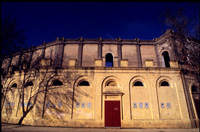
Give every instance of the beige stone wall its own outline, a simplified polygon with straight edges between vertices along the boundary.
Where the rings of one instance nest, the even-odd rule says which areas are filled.
[[[11,63],[12,66],[17,66],[19,61],[20,55],[17,55],[13,57]]]
[[[3,69],[7,69],[9,67],[10,59],[11,58],[7,58],[5,59],[4,59],[2,63],[2,67]]]
[[[148,45],[144,44],[146,45],[141,44],[140,48],[141,56],[141,60],[139,59],[140,57],[139,51],[137,51],[137,46],[134,42],[134,44],[130,44],[122,43],[121,49],[122,57],[121,59],[128,60],[128,67],[137,67],[140,65],[140,61],[142,61],[142,67],[146,67],[146,63],[145,62],[150,60],[153,61],[153,67],[158,67],[158,63],[164,63],[161,56],[163,51],[167,51],[168,52],[171,59],[171,60],[175,61],[173,57],[172,56],[172,47],[168,44],[172,43],[167,40],[158,45],[153,45],[153,43]],[[45,53],[44,58],[51,59],[52,59],[52,66],[62,65],[64,67],[68,67],[69,65],[69,60],[73,59],[77,61],[77,63],[79,63],[78,61],[79,50],[81,50],[78,43],[68,44],[63,45],[58,43],[59,44],[49,45],[51,44],[46,44],[46,48],[44,47],[40,47],[35,49],[33,53],[31,65],[32,64],[34,63],[36,59],[41,58],[45,48]],[[101,59],[101,58],[98,58],[98,53],[99,49],[98,44],[95,43],[93,44],[85,42],[83,45],[82,53],[82,57],[80,59],[82,58],[82,67],[94,67],[95,65],[95,59]],[[118,49],[118,44],[114,43],[112,43],[108,44],[106,43],[102,45],[102,66],[103,67],[105,67],[105,55],[110,52],[113,56],[114,66],[112,67],[119,67],[120,63],[120,57],[117,55],[120,53],[120,49]],[[19,61],[20,55],[15,55],[12,59],[11,65],[17,65],[18,61]],[[28,52],[23,54],[21,61],[21,63],[25,57],[27,61],[30,60],[31,54],[30,50]],[[7,62],[5,60],[5,65],[3,62],[4,68]],[[155,47],[155,46],[157,47],[157,52]],[[63,48],[64,45],[64,50]]]
[[[37,59],[42,58],[43,50],[44,49],[38,49],[40,50],[35,50],[33,53],[32,57],[31,66],[34,66],[37,61]]]
[[[17,123],[22,116],[22,106],[20,106],[19,96],[20,88],[22,88],[23,80],[29,81],[33,81],[33,86],[25,87],[25,97],[24,102],[27,103],[31,95],[36,94],[38,90],[40,91],[36,104],[24,120],[23,124],[31,125],[48,126],[86,127],[105,127],[105,101],[120,101],[120,115],[122,128],[191,128],[192,117],[187,102],[192,102],[190,107],[194,107],[194,102],[188,98],[192,98],[191,92],[188,92],[191,85],[195,83],[191,77],[186,77],[186,81],[181,75],[176,60],[172,56],[173,54],[169,39],[165,39],[162,37],[151,41],[133,40],[122,40],[120,43],[122,44],[121,48],[122,58],[117,55],[121,53],[118,45],[119,41],[113,40],[102,40],[102,53],[99,53],[100,50],[97,41],[81,40],[66,40],[62,39],[63,46],[58,38],[55,42],[46,44],[46,47],[38,46],[33,53],[31,64],[33,68],[36,62],[40,64],[43,57],[43,52],[45,47],[45,53],[43,61],[49,63],[48,72],[46,73],[44,68],[34,72],[34,69],[29,69],[24,78],[23,69],[21,72],[15,71],[12,76],[7,76],[8,78],[3,79],[2,84],[5,89],[13,89],[6,94],[7,97],[5,102],[15,103],[11,105],[2,104],[3,108],[2,113],[2,122]],[[168,51],[171,60],[170,63],[174,68],[158,68],[158,61],[162,61],[162,51]],[[113,56],[114,66],[111,68],[105,68],[105,55],[110,52]],[[19,61],[20,55],[15,55],[11,61],[11,65],[17,65]],[[140,64],[139,56],[136,46],[140,45],[142,67],[138,67]],[[60,65],[62,61],[63,68],[55,70],[50,66],[56,66],[57,60]],[[30,60],[31,52],[27,52],[22,56],[22,60],[27,56],[26,60]],[[60,80],[63,85],[53,86],[54,80]],[[9,58],[3,61],[3,68],[9,65]],[[82,86],[78,85],[83,81],[87,81],[90,86]],[[169,86],[163,86],[159,85],[164,81],[168,81]],[[194,119],[198,123],[197,113],[194,109]],[[135,82],[141,82],[144,86],[135,86]],[[78,63],[82,57],[82,63],[81,67],[77,67]],[[17,84],[17,88],[10,88],[15,83]],[[83,46],[81,58],[80,55],[81,46]],[[35,72],[41,72],[36,75]]]
[[[25,53],[22,55],[21,62],[27,62],[25,63],[29,62],[30,58],[31,60],[31,52],[26,52],[28,53]]]
[[[121,119],[121,127],[162,128],[175,128],[180,127],[185,128],[189,128],[190,124],[183,88],[182,82],[179,74],[179,70],[151,69],[120,69],[105,70],[100,68],[94,70],[64,70],[58,74],[57,78],[63,82],[63,86],[58,86],[52,87],[53,77],[49,83],[49,90],[46,96],[46,104],[49,100],[53,106],[47,108],[45,103],[45,114],[44,118],[41,118],[41,114],[37,113],[40,112],[35,108],[27,117],[24,122],[24,125],[34,118],[35,120],[31,125],[37,124],[42,121],[44,125],[57,126],[92,127],[104,127],[105,111],[104,102],[107,100],[116,100],[120,101]],[[170,85],[169,87],[159,85],[163,80],[168,81]],[[85,81],[89,82],[90,86],[79,86],[80,81]],[[12,117],[16,120],[18,120],[21,114],[21,106],[18,111],[17,117]],[[141,81],[144,86],[134,86],[135,81]],[[116,86],[107,86],[109,81],[116,82]],[[66,75],[71,76],[72,80],[66,79]],[[58,107],[59,101],[62,101],[62,106]],[[161,108],[161,103],[164,103],[165,107]],[[26,90],[28,94],[30,92],[29,87]],[[140,123],[144,124],[138,126],[135,124]],[[166,107],[169,102],[171,107]],[[44,100],[44,94],[40,95]],[[134,108],[134,102],[138,106]],[[48,74],[52,77],[52,72]],[[111,90],[113,94],[108,94]],[[80,103],[78,108],[76,103]],[[5,120],[5,114],[2,114]],[[69,71],[73,73],[69,75]],[[70,81],[72,85],[68,85]],[[158,125],[162,123],[162,127]],[[35,80],[35,83],[40,83]],[[42,103],[42,98],[41,99],[41,105]],[[62,96],[67,95],[69,96]]]
[[[153,60],[154,64],[154,66],[157,66],[157,61],[156,56],[155,47],[151,45],[142,45],[141,47],[140,45],[141,54],[142,62],[142,66],[145,67],[145,61],[148,60]]]
[[[97,56],[98,50],[98,45],[96,44],[84,44],[83,49],[82,67],[94,67],[95,61],[93,60],[97,59],[98,54]]]
[[[128,59],[128,66],[131,67],[138,67],[138,58],[136,49],[136,45],[123,45],[122,48],[122,59]]]
[[[78,57],[78,44],[67,44],[67,46],[66,44],[64,48],[63,59],[63,64],[64,68],[65,66],[69,66],[69,59],[76,59],[77,61]]]
[[[47,47],[45,50],[45,56],[44,57],[48,59],[52,59],[53,61],[56,50],[55,52],[55,46],[49,46],[51,47]]]

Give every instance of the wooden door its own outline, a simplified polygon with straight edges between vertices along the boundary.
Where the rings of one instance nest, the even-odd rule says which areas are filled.
[[[105,127],[121,127],[121,123],[120,110],[120,101],[105,101]]]

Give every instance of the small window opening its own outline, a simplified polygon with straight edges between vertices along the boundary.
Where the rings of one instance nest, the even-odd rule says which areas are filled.
[[[169,86],[169,83],[167,81],[163,81],[160,86]]]
[[[17,84],[15,83],[11,86],[13,87],[17,87]]]
[[[106,67],[113,67],[113,55],[111,53],[107,53],[109,54],[106,54]]]
[[[56,79],[53,83],[53,86],[60,86],[64,84],[60,81],[58,79],[57,81]]]
[[[197,86],[193,85],[192,88],[192,92],[198,92],[198,90]]]
[[[134,83],[134,86],[144,86],[142,82],[140,81],[138,81]]]
[[[170,62],[170,58],[168,52],[166,51],[162,53],[162,58],[163,56],[164,60],[165,67],[170,67],[170,63],[168,62]]]
[[[117,86],[116,82],[112,81],[111,81],[107,83],[107,86]]]
[[[90,86],[90,84],[86,81],[81,81],[79,84],[79,86]]]
[[[31,81],[29,82],[24,86],[33,86],[33,82]]]

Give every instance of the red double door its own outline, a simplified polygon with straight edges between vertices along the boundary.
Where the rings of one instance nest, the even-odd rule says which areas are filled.
[[[121,127],[121,123],[120,112],[120,101],[105,101],[105,127]]]

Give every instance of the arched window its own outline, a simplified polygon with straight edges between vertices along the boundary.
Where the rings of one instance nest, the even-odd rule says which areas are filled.
[[[144,86],[142,82],[140,81],[136,81],[134,84],[134,86]]]
[[[53,83],[53,86],[60,86],[64,84],[60,81],[58,79],[57,81],[56,79]]]
[[[111,53],[107,53],[106,56],[106,67],[113,67],[113,55]]]
[[[164,82],[161,82],[160,86],[169,86],[169,83],[166,81],[162,81]]]
[[[163,58],[162,63],[166,64],[165,65],[165,67],[170,67],[170,63],[168,62],[170,62],[170,58],[168,52],[166,51],[165,50],[162,54],[162,60]],[[164,61],[164,62],[163,63],[163,61]]]
[[[81,81],[78,86],[90,86],[89,82],[85,81]]]
[[[16,88],[17,86],[17,84],[15,83],[11,86]]]
[[[109,81],[106,86],[117,86],[117,83],[114,81]]]
[[[196,85],[193,85],[192,88],[192,92],[198,92],[198,89]]]
[[[33,82],[31,81],[29,82],[24,86],[33,86]]]

